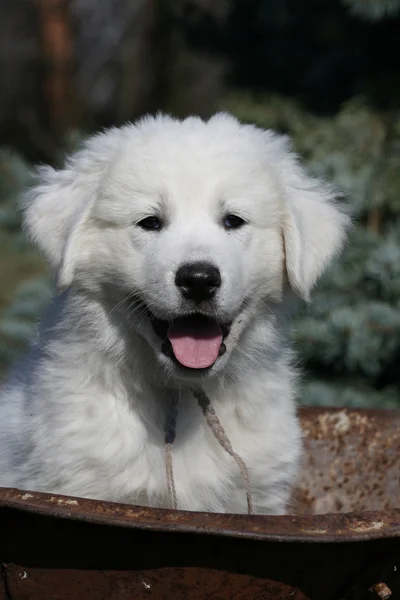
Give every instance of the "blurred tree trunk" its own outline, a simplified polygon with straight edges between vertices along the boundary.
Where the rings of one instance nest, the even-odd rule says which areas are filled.
[[[156,14],[156,0],[146,0],[139,3],[139,7],[129,25],[127,32],[122,41],[120,55],[120,82],[116,110],[118,123],[124,122],[131,119],[135,115],[145,112],[154,82],[154,77],[152,59],[152,48],[154,41]]]
[[[0,124],[4,128],[3,143],[11,143],[34,161],[59,162],[64,151],[68,151],[72,133],[85,134],[96,129],[134,120],[144,114],[165,111],[181,117],[192,114],[208,117],[218,108],[223,87],[225,64],[219,45],[232,1],[214,3],[210,0],[37,0],[15,0],[14,3],[0,3],[0,59],[0,84],[4,93],[0,96]]]
[[[165,111],[181,118],[193,113],[208,118],[218,107],[223,89],[223,84],[226,67],[224,60],[213,51],[213,40],[209,37],[198,45],[199,32],[207,22],[207,33],[201,32],[200,37],[222,28],[228,15],[228,3],[217,3],[217,7],[208,0],[142,0],[129,25],[122,44],[121,61],[121,76],[119,90],[117,122],[122,122],[147,112]]]
[[[57,135],[64,137],[67,132],[77,127],[77,109],[73,81],[73,38],[70,24],[69,5],[68,0],[38,0],[38,12],[44,68],[44,79],[43,83],[45,104],[48,112],[49,125]]]

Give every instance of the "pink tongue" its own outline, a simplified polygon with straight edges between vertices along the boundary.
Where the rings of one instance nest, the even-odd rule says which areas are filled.
[[[223,337],[221,329],[218,324],[209,322],[198,327],[190,323],[178,324],[169,328],[167,334],[172,346],[175,357],[183,366],[194,369],[200,369],[209,367],[217,360]]]

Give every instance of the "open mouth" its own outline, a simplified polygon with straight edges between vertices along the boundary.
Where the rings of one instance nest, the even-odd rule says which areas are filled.
[[[231,324],[221,324],[210,318],[200,314],[194,314],[175,319],[171,321],[161,320],[153,316],[152,325],[155,332],[163,341],[162,350],[164,354],[172,359],[179,365],[188,369],[208,369],[215,363],[217,359],[225,353],[226,349],[224,341],[229,334]]]

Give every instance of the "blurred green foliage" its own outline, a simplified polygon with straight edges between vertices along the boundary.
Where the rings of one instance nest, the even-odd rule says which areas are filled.
[[[302,402],[308,404],[391,407],[400,405],[400,377],[398,367],[400,356],[400,114],[395,112],[380,112],[358,98],[344,104],[338,113],[330,117],[314,116],[291,99],[276,96],[239,94],[234,92],[222,105],[245,121],[291,134],[295,148],[313,174],[333,182],[344,195],[344,199],[351,207],[355,224],[344,252],[324,276],[317,287],[311,305],[304,309],[293,330],[293,338],[307,372],[302,391]]]
[[[0,376],[4,376],[11,364],[24,350],[34,335],[37,322],[42,315],[51,297],[51,283],[46,268],[41,259],[28,243],[21,229],[21,220],[18,205],[21,193],[31,183],[32,167],[16,153],[7,149],[0,149],[0,322]]]

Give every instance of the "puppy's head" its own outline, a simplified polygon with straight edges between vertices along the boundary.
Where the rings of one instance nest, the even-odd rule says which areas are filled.
[[[251,320],[266,313],[268,303],[281,301],[286,278],[296,294],[306,299],[325,266],[342,244],[349,218],[335,206],[333,190],[304,174],[290,150],[287,139],[249,125],[242,125],[226,114],[220,114],[206,122],[194,118],[178,121],[161,116],[93,136],[60,172],[47,167],[39,171],[39,184],[28,193],[25,203],[25,222],[27,230],[49,261],[61,288],[73,286],[97,295],[100,302],[107,296],[115,303],[116,311],[126,323],[126,335],[133,331],[147,340],[161,365],[176,377],[185,379],[213,375],[225,367],[245,328]]]

